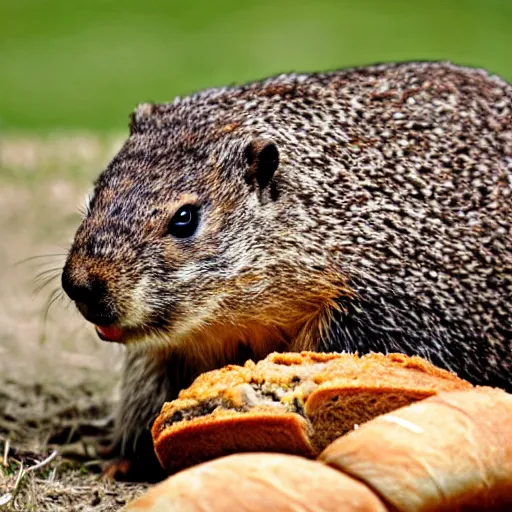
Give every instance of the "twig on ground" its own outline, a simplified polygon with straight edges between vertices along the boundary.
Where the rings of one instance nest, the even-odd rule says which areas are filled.
[[[32,466],[28,467],[25,471],[26,473],[37,470],[48,464],[57,456],[58,453],[55,449],[49,456],[42,461]]]
[[[2,462],[4,467],[8,467],[8,458],[10,447],[10,439],[8,438],[6,438],[4,444],[4,449],[3,460]]]
[[[21,460],[17,476],[15,482],[13,490],[13,494],[14,494],[20,483],[24,474],[24,470],[23,463]]]

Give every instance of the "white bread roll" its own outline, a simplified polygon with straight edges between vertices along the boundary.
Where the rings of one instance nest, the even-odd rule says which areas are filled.
[[[512,396],[498,389],[479,388],[474,390],[443,393],[377,418],[335,441],[320,455],[319,459],[366,484],[398,511],[408,512],[447,511],[512,511]]]
[[[127,506],[124,512],[292,512],[318,512],[329,511],[352,512],[386,512],[387,510],[380,500],[364,485],[321,463],[291,455],[254,453],[233,455],[202,464],[181,472],[152,488],[144,495]]]

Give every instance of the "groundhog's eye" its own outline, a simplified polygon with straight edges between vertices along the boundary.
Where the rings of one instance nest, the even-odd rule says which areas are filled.
[[[184,205],[178,210],[172,218],[168,226],[168,233],[173,236],[179,238],[187,238],[193,235],[197,228],[199,219],[198,208],[193,205]]]

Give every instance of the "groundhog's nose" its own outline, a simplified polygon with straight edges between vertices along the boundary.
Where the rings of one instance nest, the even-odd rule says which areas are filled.
[[[115,324],[118,318],[109,295],[107,286],[104,280],[99,277],[86,273],[82,270],[77,273],[72,271],[69,265],[66,265],[63,271],[61,279],[63,289],[71,300],[75,302],[78,309],[87,320],[97,325],[101,325],[105,326]]]
[[[62,286],[69,298],[76,302],[80,302],[86,304],[90,304],[102,301],[106,291],[106,287],[103,281],[92,276],[85,278],[78,279],[72,276],[67,266],[62,273]]]

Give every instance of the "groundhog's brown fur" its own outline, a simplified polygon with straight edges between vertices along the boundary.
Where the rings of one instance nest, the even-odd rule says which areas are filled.
[[[97,182],[87,215],[77,233],[63,273],[63,286],[88,320],[108,328],[129,345],[118,422],[117,440],[126,456],[133,457],[162,403],[172,398],[200,372],[251,357],[258,360],[274,350],[367,351],[398,352],[420,355],[470,381],[511,389],[512,291],[512,85],[484,71],[459,67],[446,63],[408,63],[368,67],[324,74],[284,75],[239,87],[212,89],[163,105],[141,105],[133,116],[130,138]],[[190,215],[198,215],[197,230],[177,238],[169,221],[183,205],[191,205]]]

